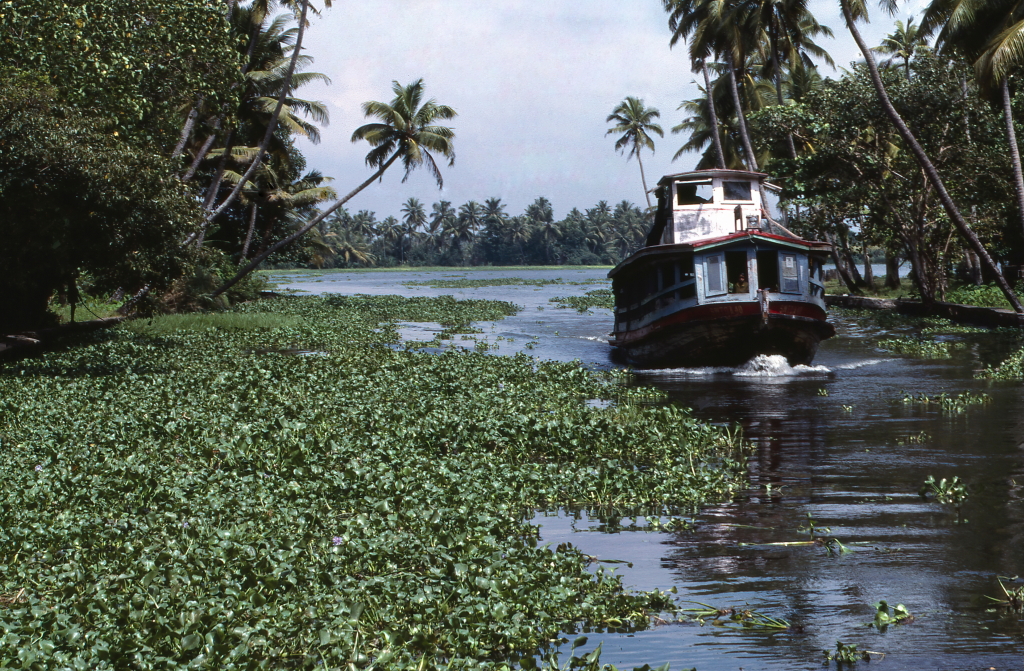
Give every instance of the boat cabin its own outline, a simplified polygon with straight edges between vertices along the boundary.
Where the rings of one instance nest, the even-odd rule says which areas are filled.
[[[730,170],[705,170],[663,177],[656,190],[659,206],[645,246],[610,272],[615,296],[615,335],[638,330],[685,310],[696,317],[710,311],[695,308],[717,306],[714,315],[779,312],[819,319],[825,318],[823,264],[827,261],[828,245],[778,233],[765,214],[761,199],[765,174]]]

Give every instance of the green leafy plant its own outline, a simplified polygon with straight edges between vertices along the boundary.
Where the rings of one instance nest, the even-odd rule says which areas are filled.
[[[1014,588],[1009,588],[1003,581],[1011,581],[1016,580],[1016,576],[1012,577],[1000,577],[996,578],[1003,596],[997,597],[992,597],[985,595],[987,600],[994,603],[1000,607],[1005,608],[1020,614],[1024,614],[1024,584],[1021,584]]]
[[[943,478],[939,481],[935,480],[934,476],[929,475],[918,492],[921,498],[927,499],[930,494],[939,503],[954,505],[958,510],[968,497],[968,491],[962,481],[956,475],[950,480]]]
[[[569,308],[576,309],[578,313],[583,314],[594,308],[611,309],[614,307],[614,295],[610,289],[599,289],[587,292],[582,296],[553,297],[548,300],[557,304],[556,308]]]
[[[885,600],[882,600],[872,606],[877,610],[874,619],[871,624],[881,630],[883,630],[891,624],[905,624],[913,621],[914,617],[903,604],[898,604],[890,609],[890,608]]]
[[[788,621],[770,616],[754,609],[729,607],[719,608],[701,602],[693,601],[698,606],[679,610],[683,615],[703,626],[707,622],[718,627],[730,627],[742,629],[758,628],[762,629],[779,630],[788,629],[792,626]]]
[[[853,664],[859,661],[870,661],[872,654],[878,654],[865,650],[861,651],[856,644],[846,644],[837,640],[836,651],[831,651],[827,649],[823,650],[826,665],[831,661],[835,661],[838,665],[847,664]]]

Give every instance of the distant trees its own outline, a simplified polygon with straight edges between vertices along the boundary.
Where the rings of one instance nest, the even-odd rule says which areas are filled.
[[[561,219],[556,217],[550,201],[543,196],[528,205],[521,214],[511,215],[500,198],[487,198],[482,205],[474,200],[457,206],[442,200],[431,205],[432,217],[418,199],[409,199],[400,207],[401,219],[389,215],[379,220],[376,213],[364,210],[351,214],[341,207],[324,220],[325,232],[322,238],[334,251],[324,256],[321,251],[299,247],[297,253],[280,253],[269,258],[270,262],[285,266],[312,265],[312,259],[319,254],[324,257],[324,267],[338,267],[405,264],[410,266],[465,265],[605,265],[617,263],[641,246],[651,223],[650,215],[629,201],[622,201],[613,208],[604,200],[584,212],[574,208]]]

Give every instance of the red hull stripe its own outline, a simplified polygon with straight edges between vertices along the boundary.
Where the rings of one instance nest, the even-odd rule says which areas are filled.
[[[755,302],[702,305],[686,309],[658,320],[642,328],[633,330],[617,336],[613,344],[626,344],[641,340],[655,332],[668,327],[687,322],[760,315],[760,304]],[[769,306],[769,313],[773,315],[793,316],[825,321],[826,313],[816,305],[798,302],[770,301]]]

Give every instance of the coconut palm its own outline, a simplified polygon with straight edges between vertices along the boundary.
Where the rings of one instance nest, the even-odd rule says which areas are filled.
[[[419,228],[425,225],[427,220],[425,210],[423,205],[417,198],[409,198],[403,206],[401,211],[403,215],[404,233],[403,237],[412,240],[418,235]],[[404,262],[404,245],[399,244],[402,255],[402,262]]]
[[[1001,98],[1005,126],[1016,185],[1018,213],[1024,230],[1024,176],[1014,125],[1009,84],[1009,77],[1024,65],[1024,0],[932,0],[922,21],[922,31],[928,32],[941,27],[936,44],[941,50],[959,52],[973,62],[977,81],[984,93]]]
[[[884,112],[913,153],[949,217],[963,238],[979,257],[986,268],[996,279],[998,285],[1016,313],[1024,313],[1024,307],[976,235],[962,215],[946,189],[940,175],[928,156],[889,99],[873,56],[857,26],[858,19],[867,19],[867,9],[861,0],[840,0],[840,4],[847,26],[864,56],[871,80]],[[895,10],[895,0],[884,0],[883,6],[891,12]]]
[[[639,164],[645,196],[649,207],[651,206],[642,164],[641,153],[642,149],[649,149],[654,152],[655,146],[650,134],[654,133],[663,138],[663,132],[659,124],[654,123],[654,119],[660,117],[660,112],[655,108],[647,108],[641,98],[628,96],[617,106],[605,121],[617,124],[607,131],[605,135],[622,134],[615,143],[615,149],[621,153],[628,149],[627,158],[636,156]]]
[[[896,23],[896,30],[884,38],[879,46],[874,48],[874,52],[891,56],[879,64],[884,67],[894,66],[896,59],[902,59],[906,79],[910,79],[909,62],[918,46],[927,46],[927,35],[921,30],[921,26],[914,26],[914,17],[909,17],[905,26],[899,19]]]
[[[381,239],[381,247],[382,257],[386,263],[386,246],[388,242],[396,243],[402,235],[402,228],[397,218],[393,216],[388,216],[377,226],[377,232]]]
[[[433,99],[424,100],[423,79],[402,87],[397,81],[393,82],[394,97],[390,103],[370,101],[363,104],[364,116],[378,118],[378,122],[367,124],[356,129],[351,141],[367,140],[373,148],[366,156],[367,165],[378,169],[369,178],[344,197],[316,216],[305,226],[273,246],[240,271],[235,277],[213,293],[215,297],[232,286],[258,266],[267,256],[297,239],[376,180],[380,179],[389,167],[397,161],[401,161],[405,170],[404,182],[415,168],[425,166],[434,177],[439,188],[443,186],[443,178],[431,152],[439,153],[449,159],[449,166],[454,165],[455,154],[453,145],[454,133],[450,128],[438,125],[435,121],[453,119],[457,114],[451,107],[437,104]]]

